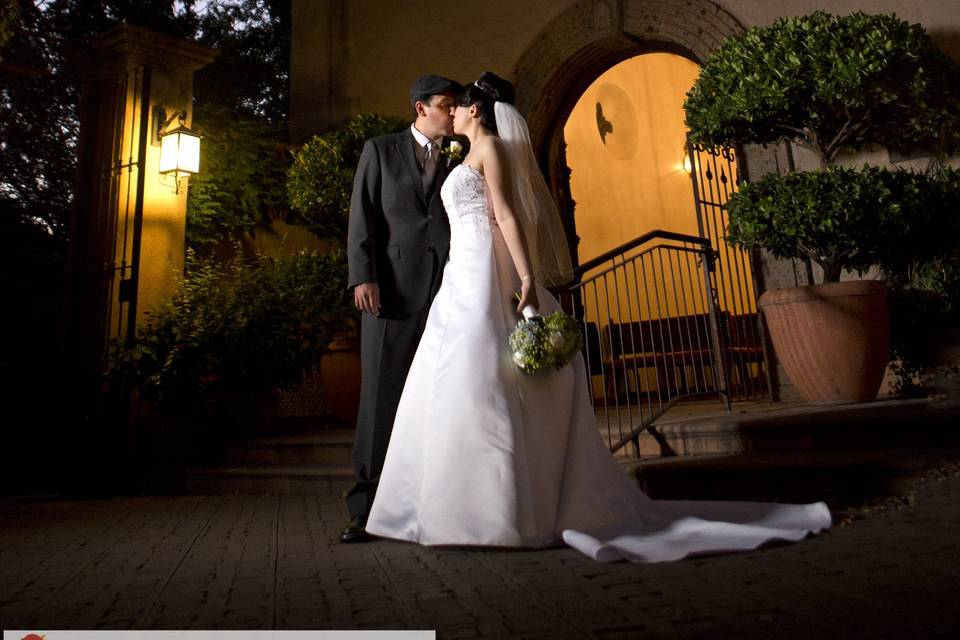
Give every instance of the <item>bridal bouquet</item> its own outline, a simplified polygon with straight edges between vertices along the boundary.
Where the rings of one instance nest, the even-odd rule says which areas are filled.
[[[559,311],[545,317],[539,316],[521,319],[509,338],[513,362],[526,374],[532,374],[550,367],[561,369],[583,346],[583,336],[580,324],[572,317]]]

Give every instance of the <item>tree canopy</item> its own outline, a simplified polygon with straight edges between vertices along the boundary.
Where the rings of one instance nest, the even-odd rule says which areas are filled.
[[[281,136],[287,118],[290,0],[63,0],[0,0],[0,147],[0,219],[5,230],[25,225],[42,227],[53,239],[66,239],[79,131],[77,108],[81,78],[74,66],[90,38],[124,22],[184,38],[191,38],[220,50],[219,58],[195,75],[195,104],[198,109],[210,104],[233,115],[263,122]]]
[[[728,40],[707,60],[684,105],[693,141],[711,145],[763,144],[791,140],[818,153],[824,165],[832,162],[840,151],[877,143],[893,148],[927,147],[948,152],[960,144],[960,68],[937,47],[920,24],[910,24],[892,15],[870,15],[858,12],[843,17],[816,11],[806,16],[779,19],[770,26],[751,28],[741,37]]]

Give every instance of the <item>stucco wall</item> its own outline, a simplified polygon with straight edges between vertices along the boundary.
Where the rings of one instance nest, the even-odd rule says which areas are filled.
[[[845,14],[855,11],[864,11],[870,13],[895,13],[905,21],[921,23],[942,48],[956,59],[960,59],[960,4],[955,0],[730,0],[713,0],[741,21],[744,26],[767,25],[779,17],[802,15],[817,10],[822,10],[837,14]]]
[[[476,78],[484,69],[510,75],[522,51],[555,16],[573,2],[495,0],[467,3],[430,3],[411,0],[294,0],[291,72],[291,129],[295,142],[340,123],[355,113],[370,111],[405,116],[410,110],[407,94],[411,81],[422,73],[434,73],[462,81]]]
[[[407,88],[414,77],[425,72],[439,73],[463,81],[475,78],[481,70],[490,69],[512,77],[522,56],[563,12],[579,7],[586,14],[611,15],[616,22],[620,4],[613,0],[598,0],[578,3],[571,0],[493,0],[465,3],[430,3],[411,0],[294,0],[291,75],[291,128],[294,141],[302,141],[314,133],[335,127],[355,113],[369,111],[400,115],[408,114]],[[859,10],[870,12],[895,12],[905,20],[922,23],[934,39],[954,59],[960,60],[960,3],[956,0],[714,0],[714,4],[730,13],[745,27],[768,24],[780,16],[798,15],[819,9],[842,13]],[[623,0],[633,10],[660,10],[647,0]],[[680,11],[686,6],[701,11],[693,0],[677,0],[670,4]]]
[[[678,109],[699,71],[698,66],[682,57],[669,54],[650,54],[626,61],[607,71],[588,88],[574,108],[564,130],[567,163],[571,171],[570,185],[572,198],[576,203],[579,260],[584,262],[651,230],[661,229],[694,235],[698,233],[690,176],[684,169],[686,139],[682,110]],[[602,137],[598,133],[597,114],[599,104],[610,131]]]

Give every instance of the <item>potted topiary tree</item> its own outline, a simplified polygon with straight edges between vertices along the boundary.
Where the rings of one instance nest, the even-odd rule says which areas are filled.
[[[365,141],[370,138],[398,131],[410,125],[408,120],[374,114],[363,114],[354,117],[341,129],[315,136],[295,152],[287,176],[287,189],[290,206],[311,231],[331,245],[345,247],[351,194],[355,172]],[[360,391],[360,357],[356,323],[352,312],[343,314],[340,331],[319,364],[320,385],[325,391],[328,409],[341,425],[349,426],[355,423]],[[342,278],[345,283],[347,266],[344,260]]]
[[[960,68],[942,53],[919,25],[911,25],[891,15],[852,14],[839,17],[820,12],[801,17],[782,19],[724,43],[706,62],[684,105],[692,141],[709,146],[737,146],[788,141],[814,153],[819,170],[768,176],[754,185],[744,185],[728,204],[731,241],[747,249],[764,248],[781,258],[809,258],[823,267],[824,284],[766,292],[759,298],[775,350],[789,377],[809,400],[822,402],[863,401],[875,398],[886,364],[888,336],[885,284],[874,280],[839,282],[843,270],[865,270],[884,253],[909,251],[911,233],[929,234],[932,220],[923,207],[924,178],[870,167],[860,171],[835,166],[841,153],[877,145],[900,149],[925,147],[942,151],[956,148],[960,135]]]

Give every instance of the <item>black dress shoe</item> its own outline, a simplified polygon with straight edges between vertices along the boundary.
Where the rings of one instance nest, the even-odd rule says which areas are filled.
[[[341,543],[356,543],[369,541],[370,537],[367,533],[365,528],[367,520],[367,515],[355,517],[351,520],[340,534],[339,539]]]

